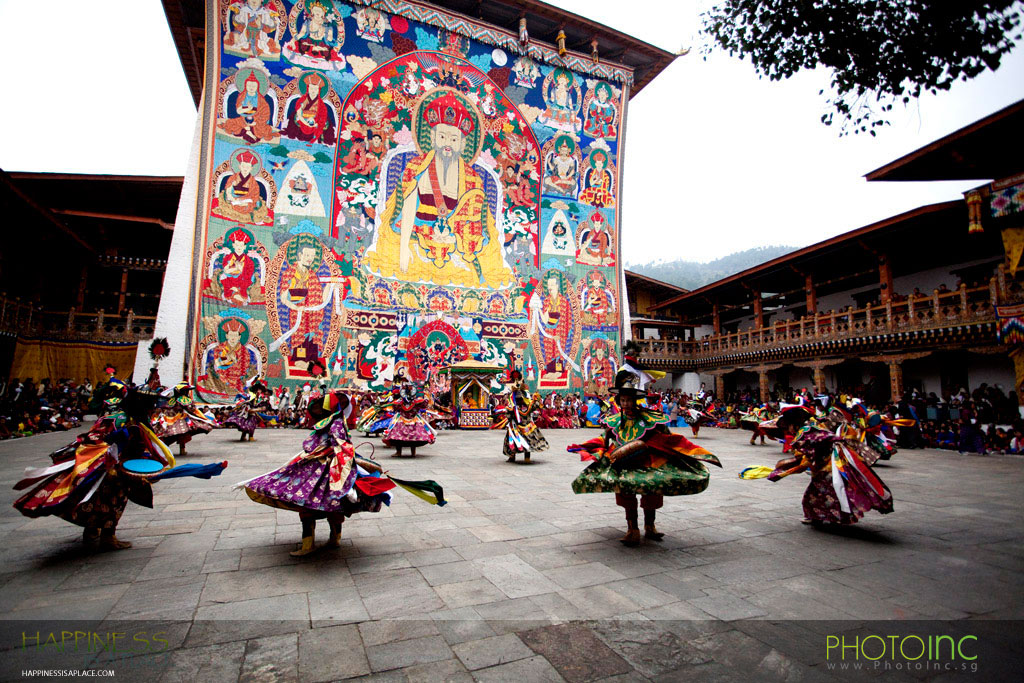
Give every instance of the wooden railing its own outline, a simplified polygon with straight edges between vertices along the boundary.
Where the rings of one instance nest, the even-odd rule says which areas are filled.
[[[697,359],[741,352],[761,351],[811,342],[851,339],[914,330],[925,330],[995,320],[994,304],[998,300],[996,282],[994,277],[989,286],[970,288],[963,286],[958,290],[913,298],[855,309],[851,307],[838,311],[830,311],[790,321],[778,321],[761,328],[732,333],[713,335],[694,341],[672,340],[638,340],[644,358],[676,358]]]
[[[66,339],[97,341],[137,341],[152,338],[156,316],[137,316],[129,309],[124,315],[108,314],[101,310],[95,312],[77,311],[73,309],[65,311],[46,311],[15,298],[8,298],[0,293],[0,332],[28,336],[44,336]]]

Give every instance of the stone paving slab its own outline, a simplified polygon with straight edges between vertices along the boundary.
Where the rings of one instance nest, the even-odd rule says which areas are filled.
[[[212,480],[176,479],[154,485],[154,510],[128,505],[118,532],[135,547],[112,554],[82,549],[79,529],[56,518],[25,519],[9,506],[18,494],[10,489],[25,468],[47,463],[47,454],[70,439],[59,433],[0,443],[0,488],[8,493],[0,512],[0,650],[5,651],[0,678],[18,677],[20,663],[69,657],[20,647],[23,635],[93,623],[97,632],[164,627],[169,652],[130,652],[131,671],[110,653],[88,653],[88,661],[116,667],[121,680],[379,680],[622,681],[720,678],[724,680],[812,680],[836,677],[821,661],[824,637],[835,632],[870,634],[878,620],[942,619],[920,623],[985,625],[993,642],[1019,632],[1024,613],[1024,508],[1021,504],[1024,458],[963,456],[939,451],[903,451],[876,469],[893,491],[896,512],[885,517],[873,513],[853,528],[821,530],[800,525],[800,499],[808,478],[795,476],[777,483],[739,480],[742,467],[773,464],[781,455],[777,447],[749,447],[742,431],[704,430],[697,441],[722,459],[707,491],[697,496],[668,498],[657,520],[667,539],[632,549],[619,545],[625,519],[610,495],[573,495],[568,485],[585,465],[563,448],[597,433],[589,430],[547,430],[552,447],[529,464],[504,462],[499,432],[445,432],[418,458],[393,459],[378,445],[378,456],[398,477],[438,480],[450,504],[438,509],[397,490],[393,504],[378,514],[358,514],[345,523],[341,548],[292,559],[301,532],[296,514],[255,505],[231,485],[286,462],[305,434],[295,430],[268,430],[253,444],[242,444],[224,430],[196,439],[182,462],[230,461],[226,474]],[[956,674],[894,674],[897,679],[957,679]],[[989,681],[1013,670],[990,660]]]

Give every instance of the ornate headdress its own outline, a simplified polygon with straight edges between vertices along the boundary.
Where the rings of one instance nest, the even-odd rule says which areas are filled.
[[[247,232],[242,228],[238,228],[232,232],[228,235],[228,240],[232,242],[241,242],[248,244],[251,240],[251,238]]]
[[[226,332],[234,332],[243,333],[245,329],[244,323],[236,319],[232,318],[224,322],[221,327]]]
[[[258,161],[258,157],[250,151],[246,150],[237,155],[237,159],[239,163],[247,163],[255,165]]]
[[[440,124],[444,124],[456,127],[464,134],[470,134],[474,129],[474,120],[468,108],[453,94],[447,93],[433,101],[426,107],[425,119],[429,126],[433,128]]]

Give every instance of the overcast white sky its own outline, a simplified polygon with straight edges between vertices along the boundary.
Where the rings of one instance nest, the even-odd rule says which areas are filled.
[[[1000,68],[934,97],[929,95],[898,115],[878,136],[838,136],[838,129],[819,123],[826,104],[817,91],[828,84],[827,72],[805,73],[782,83],[758,80],[751,66],[721,54],[704,61],[699,53],[697,3],[692,0],[646,0],[626,5],[620,0],[556,0],[552,3],[672,51],[686,45],[696,49],[677,60],[629,103],[623,196],[624,257],[627,263],[679,258],[707,261],[747,247],[772,244],[803,246],[921,205],[959,197],[972,183],[866,183],[863,174],[1024,97],[1024,49],[1018,48]],[[0,25],[10,28],[0,46],[0,59],[6,66],[5,107],[0,107],[0,167],[8,171],[27,171],[183,175],[196,114],[159,0],[49,0],[43,43],[37,30],[16,30],[39,25],[39,5],[21,0],[0,0]]]

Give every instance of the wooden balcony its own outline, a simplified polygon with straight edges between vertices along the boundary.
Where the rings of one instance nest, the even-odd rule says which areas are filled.
[[[921,347],[938,347],[959,341],[995,342],[996,324],[995,304],[998,300],[997,279],[993,278],[988,286],[956,290],[855,309],[851,307],[790,321],[777,321],[765,327],[732,333],[714,335],[695,341],[669,340],[640,340],[641,357],[652,366],[676,369],[698,369],[720,365],[741,365],[772,360],[812,358],[828,355],[855,355],[861,351],[883,351],[896,348]]]
[[[134,342],[152,338],[156,320],[155,316],[137,316],[130,310],[123,315],[108,314],[103,311],[90,312],[70,310],[66,311],[46,311],[15,298],[8,298],[0,293],[0,332],[14,335],[52,338],[83,341]]]

